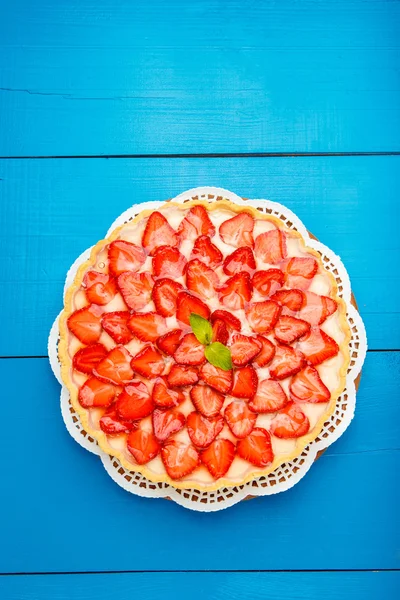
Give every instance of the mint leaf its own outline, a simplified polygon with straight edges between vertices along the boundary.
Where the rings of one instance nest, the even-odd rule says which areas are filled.
[[[214,342],[205,348],[205,355],[208,362],[215,366],[220,368],[225,371],[231,370],[232,368],[231,352],[226,346],[219,342]]]
[[[211,343],[213,333],[211,323],[206,319],[195,313],[191,313],[190,318],[190,325],[195,336],[200,343],[207,345]]]

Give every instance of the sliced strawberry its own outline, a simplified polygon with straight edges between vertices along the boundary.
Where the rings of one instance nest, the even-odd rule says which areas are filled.
[[[117,240],[109,244],[108,248],[109,272],[116,277],[122,273],[128,271],[138,271],[144,263],[146,259],[146,254],[142,247],[136,245],[124,240]]]
[[[155,252],[153,256],[153,272],[156,277],[169,278],[175,279],[182,276],[187,262],[186,258],[180,252],[177,247],[165,246],[160,246]]]
[[[330,392],[326,385],[322,381],[318,372],[314,367],[306,366],[303,370],[296,374],[291,381],[289,389],[292,400],[300,402],[308,402],[313,403],[328,402],[331,396]]]
[[[101,322],[103,328],[117,344],[121,344],[124,345],[129,343],[133,339],[133,335],[128,326],[128,322],[131,316],[130,311],[118,311],[114,312],[104,313]]]
[[[181,342],[174,354],[174,358],[177,363],[185,365],[199,365],[205,362],[204,346],[198,341],[196,337],[193,333],[189,333],[184,336]]]
[[[200,378],[208,385],[214,389],[224,394],[229,393],[232,387],[232,371],[225,371],[218,367],[214,366],[210,363],[206,363],[201,367],[200,372]]]
[[[226,281],[219,289],[219,297],[221,302],[227,307],[233,310],[242,309],[244,308],[245,304],[251,300],[252,292],[252,286],[250,277],[248,273],[245,272],[241,273],[237,273]]]
[[[127,448],[138,464],[145,464],[157,456],[160,450],[160,446],[156,438],[152,432],[139,429],[130,433],[127,440]]]
[[[300,317],[312,325],[320,325],[332,314],[337,310],[337,302],[328,297],[319,295],[308,291],[304,293],[305,299],[304,305],[301,309],[299,316]]]
[[[179,345],[183,333],[181,329],[175,329],[161,336],[157,339],[156,344],[161,351],[168,355],[172,356],[175,352]]]
[[[186,325],[190,325],[190,314],[195,313],[206,319],[209,319],[210,311],[207,305],[198,298],[186,292],[181,292],[178,294],[177,305],[178,306],[177,313],[177,319]]]
[[[151,345],[147,345],[134,356],[131,361],[131,366],[134,371],[147,378],[154,378],[164,373],[165,365],[163,356]]]
[[[257,374],[255,370],[252,366],[244,366],[246,367],[239,368],[234,371],[234,381],[232,390],[230,393],[232,396],[240,398],[252,398],[256,394],[257,390],[258,382],[258,378]]]
[[[147,313],[134,313],[131,317],[128,323],[129,329],[133,332],[136,337],[142,341],[148,341],[152,342],[157,340],[162,335],[166,334],[167,326],[165,320],[163,317],[154,312],[149,312]]]
[[[262,295],[268,297],[281,288],[284,283],[284,273],[279,269],[269,269],[267,270],[263,270],[257,271],[254,275],[252,279],[252,284],[255,289]]]
[[[286,286],[293,288],[297,288],[305,291],[311,285],[312,279],[318,271],[318,263],[316,259],[311,257],[292,257],[287,262],[285,270],[286,272]]]
[[[233,435],[240,439],[244,438],[250,434],[254,427],[256,422],[257,416],[254,412],[250,411],[246,402],[242,400],[234,400],[225,408],[224,415],[226,421]]]
[[[198,205],[192,207],[185,216],[178,228],[178,234],[180,234],[182,240],[186,239],[193,240],[199,236],[204,235],[212,237],[215,235],[215,228],[209,217],[206,209],[202,205]]]
[[[335,356],[339,353],[339,347],[336,341],[323,331],[317,327],[313,327],[306,336],[299,341],[298,346],[299,350],[304,354],[309,363],[315,366]]]
[[[99,362],[94,370],[93,368],[93,374],[100,379],[118,385],[124,385],[130,382],[134,376],[130,363],[132,357],[128,351],[124,346],[117,346],[111,350],[103,360]]]
[[[296,289],[292,289],[290,290],[279,290],[272,295],[271,299],[277,302],[283,306],[294,312],[299,311],[302,307],[305,301],[305,296],[303,291]]]
[[[254,247],[253,233],[254,225],[254,219],[249,213],[243,212],[222,223],[219,228],[219,233],[220,237],[224,243],[235,247],[246,246]]]
[[[289,401],[283,389],[279,383],[271,379],[267,379],[260,382],[255,396],[250,401],[248,405],[251,410],[258,413],[263,413],[276,412],[285,406]]]
[[[213,441],[209,447],[201,453],[201,460],[215,480],[223,477],[228,471],[233,461],[235,454],[235,446],[233,442],[227,439],[221,438]]]
[[[199,384],[192,387],[190,391],[190,397],[196,409],[202,414],[207,417],[212,417],[218,415],[224,403],[224,396],[217,391],[206,385]]]
[[[253,362],[259,367],[266,366],[273,358],[275,354],[275,345],[268,339],[263,336],[259,335],[255,337],[259,343],[261,343],[262,347],[261,351],[256,357]]]
[[[89,377],[82,386],[79,391],[78,396],[79,403],[85,408],[100,407],[107,407],[113,403],[116,393],[115,386],[101,381],[95,377]]]
[[[253,331],[257,333],[264,334],[269,333],[274,327],[277,321],[281,311],[281,308],[279,304],[272,300],[266,300],[268,301],[257,302],[253,303],[246,307],[245,311],[248,322]]]
[[[110,435],[114,435],[123,433],[127,433],[134,430],[138,428],[138,422],[134,421],[125,420],[120,418],[114,406],[110,406],[112,407],[101,417],[99,421],[100,427],[104,433]]]
[[[154,406],[150,392],[144,382],[139,381],[135,381],[124,387],[124,389],[118,397],[116,404],[116,410],[119,417],[126,420],[138,420],[146,417],[152,413]]]
[[[214,417],[208,418],[198,412],[194,411],[187,416],[187,428],[190,439],[194,445],[200,448],[204,448],[213,442],[216,437],[222,430],[224,426],[224,420],[221,414]]]
[[[188,289],[205,299],[213,298],[216,294],[216,288],[218,285],[218,278],[216,273],[210,268],[206,266],[203,262],[198,259],[188,261],[186,271],[186,283]]]
[[[156,310],[161,316],[166,317],[175,316],[177,309],[177,297],[179,292],[183,290],[182,285],[168,278],[163,278],[157,280],[153,287],[152,296],[156,309]]]
[[[303,353],[288,346],[277,345],[276,348],[273,360],[269,368],[271,377],[275,379],[281,380],[297,373],[304,367],[306,362]]]
[[[190,258],[191,260],[196,259],[200,260],[210,268],[214,269],[222,263],[223,257],[221,252],[218,247],[213,244],[208,236],[202,235],[196,239]]]
[[[297,438],[306,434],[310,428],[309,420],[302,410],[295,403],[291,402],[281,409],[272,420],[270,426],[270,433],[276,437],[284,439]]]
[[[184,443],[174,439],[166,441],[161,450],[162,459],[166,470],[170,478],[174,480],[178,480],[192,473],[199,464],[199,454],[193,445]]]
[[[213,325],[217,319],[224,321],[229,329],[241,332],[241,324],[240,320],[229,312],[225,310],[215,310],[211,315],[210,319]]]
[[[150,256],[154,255],[155,250],[161,246],[179,246],[179,236],[169,224],[165,217],[159,211],[154,211],[149,217],[142,238],[142,245]]]
[[[281,343],[286,344],[290,344],[304,335],[309,332],[310,328],[310,324],[303,320],[288,316],[282,315],[278,320],[275,326],[274,333],[275,338]]]
[[[274,229],[261,234],[256,238],[254,250],[257,258],[262,261],[271,264],[277,264],[287,257],[286,236],[280,229]]]
[[[230,347],[232,361],[235,366],[244,366],[253,360],[260,352],[262,348],[261,343],[257,339],[239,334],[234,334],[229,347]]]
[[[175,387],[181,387],[196,384],[199,380],[198,372],[196,368],[191,366],[183,366],[174,364],[169,372],[167,377],[168,385]]]
[[[151,298],[151,293],[154,282],[152,275],[148,272],[134,273],[136,272],[123,272],[118,278],[118,286],[120,291],[127,306],[132,310],[140,310],[148,304]]]
[[[152,418],[154,434],[159,442],[163,442],[171,435],[178,432],[185,426],[186,418],[182,413],[175,408],[167,409],[162,409],[156,408],[153,413]]]
[[[258,467],[264,467],[273,462],[274,456],[269,432],[263,428],[256,427],[253,430],[249,436],[239,441],[237,447],[237,454],[245,460]]]
[[[101,343],[96,343],[82,348],[76,352],[73,358],[73,368],[79,371],[87,374],[91,374],[93,369],[107,354],[107,350]]]
[[[92,270],[87,272],[84,277],[83,282],[87,299],[91,303],[100,305],[104,305],[108,303],[113,299],[117,292],[116,280],[108,274],[97,272]]]
[[[252,249],[247,246],[238,248],[231,254],[226,257],[223,264],[223,271],[228,275],[233,275],[237,273],[246,272],[252,275],[256,269],[256,265]]]
[[[227,344],[229,337],[229,332],[227,327],[224,321],[220,319],[216,319],[212,326],[213,332],[212,339],[212,343],[217,341],[225,345]]]
[[[96,305],[90,305],[90,306],[77,310],[70,315],[67,321],[69,330],[78,338],[78,340],[87,345],[98,342],[102,331],[101,322],[102,309]]]
[[[155,383],[152,392],[152,398],[155,405],[161,408],[171,408],[180,404],[185,400],[185,396],[181,391],[177,390],[173,390],[169,388],[166,382],[163,378],[158,378]]]

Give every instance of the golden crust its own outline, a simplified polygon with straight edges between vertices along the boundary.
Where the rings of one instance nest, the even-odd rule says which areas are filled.
[[[172,480],[167,473],[157,474],[151,471],[144,465],[134,465],[125,459],[124,454],[111,447],[104,432],[92,428],[89,423],[88,416],[88,411],[81,406],[78,401],[78,391],[70,376],[72,362],[68,352],[68,338],[67,319],[74,309],[73,304],[74,293],[80,288],[85,272],[94,265],[98,254],[106,245],[117,238],[124,225],[116,228],[108,238],[99,241],[92,249],[90,258],[79,267],[73,283],[68,289],[65,296],[64,310],[61,314],[59,323],[60,333],[60,341],[58,347],[58,354],[61,365],[62,378],[70,393],[71,404],[80,417],[84,429],[97,441],[100,448],[109,455],[116,457],[127,470],[139,472],[151,482],[165,482],[178,489],[196,489],[202,491],[212,491],[226,487],[236,487],[249,482],[256,477],[268,475],[280,465],[291,460],[300,455],[306,446],[318,437],[326,420],[334,413],[337,397],[345,390],[347,372],[350,360],[349,345],[351,334],[346,315],[346,303],[338,296],[336,281],[331,273],[325,269],[319,253],[306,245],[300,233],[286,227],[282,221],[272,215],[267,215],[250,206],[239,206],[227,200],[218,200],[210,204],[205,201],[194,200],[183,204],[165,202],[169,206],[176,206],[178,210],[186,210],[195,205],[201,204],[209,211],[224,208],[236,213],[245,211],[250,213],[257,219],[267,220],[272,222],[290,236],[298,238],[303,249],[316,258],[321,269],[327,274],[331,281],[331,297],[337,302],[340,328],[345,337],[340,349],[343,359],[343,363],[339,373],[340,383],[337,389],[332,392],[330,401],[327,408],[309,434],[296,439],[296,447],[292,453],[283,457],[277,457],[266,469],[257,469],[249,473],[240,481],[235,481],[225,478],[203,485],[196,481],[185,480],[181,481]],[[134,224],[150,215],[153,210],[143,210],[129,224]]]

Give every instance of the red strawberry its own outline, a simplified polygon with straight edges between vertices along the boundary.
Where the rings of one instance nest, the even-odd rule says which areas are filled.
[[[193,333],[189,333],[184,336],[177,349],[174,354],[174,358],[177,363],[185,365],[199,365],[205,362],[204,346],[197,339]]]
[[[209,319],[210,311],[207,305],[198,298],[186,292],[181,292],[178,294],[177,307],[178,305],[177,314],[177,319],[186,325],[190,325],[190,314],[195,313],[206,319]]]
[[[93,374],[101,380],[123,386],[131,381],[134,375],[130,365],[131,356],[127,349],[123,346],[115,346],[107,355],[93,370]]]
[[[242,439],[249,435],[254,428],[257,416],[254,412],[250,411],[246,402],[242,400],[234,400],[225,408],[224,415],[226,421],[231,431],[237,438]]]
[[[255,289],[262,295],[268,297],[281,288],[284,283],[284,273],[279,269],[270,269],[266,270],[261,270],[255,273],[252,279],[252,284]]]
[[[215,272],[210,268],[205,265],[202,261],[195,259],[187,263],[186,274],[186,280],[187,288],[191,291],[206,299],[213,298],[216,294],[215,290],[218,284],[218,278]]]
[[[246,317],[251,328],[257,333],[265,334],[270,332],[274,327],[277,321],[281,311],[281,308],[279,304],[272,300],[266,300],[268,301],[256,302],[251,304],[245,309]]]
[[[164,442],[169,436],[179,431],[184,427],[186,420],[184,415],[175,408],[169,409],[160,409],[158,408],[154,410],[152,417],[153,427],[155,436],[160,442]]]
[[[320,325],[332,314],[337,310],[337,303],[329,297],[319,295],[308,291],[304,293],[305,300],[304,305],[301,310],[299,316],[312,325]]]
[[[144,263],[146,259],[146,254],[142,247],[136,245],[124,240],[117,240],[109,244],[108,248],[109,272],[116,277],[122,273],[128,271],[138,271],[139,269]]]
[[[292,402],[291,402],[281,409],[272,420],[270,426],[270,433],[276,437],[284,439],[301,437],[309,431],[310,425],[308,418],[299,407],[299,406]]]
[[[223,259],[223,256],[220,250],[213,244],[208,236],[202,235],[196,239],[190,258],[191,260],[196,259],[200,260],[209,267],[213,269],[220,265]]]
[[[231,254],[226,257],[223,264],[223,270],[225,274],[229,275],[233,275],[237,273],[246,272],[251,275],[256,269],[256,265],[253,253],[251,249],[247,246],[238,248]]]
[[[160,448],[159,444],[153,433],[139,429],[130,433],[127,440],[127,448],[138,464],[146,464],[158,455]]]
[[[283,389],[279,383],[271,379],[260,381],[256,394],[248,404],[249,408],[255,412],[260,413],[276,412],[285,406],[289,401]]]
[[[224,310],[215,310],[211,315],[211,319],[212,325],[218,319],[224,321],[228,328],[237,331],[241,332],[241,324],[240,320],[229,312]]]
[[[165,368],[165,364],[163,356],[153,347],[149,345],[147,345],[134,356],[131,361],[131,366],[134,371],[147,378],[154,378],[162,374]]]
[[[221,302],[227,307],[233,310],[242,309],[244,308],[245,304],[251,300],[252,290],[251,280],[249,274],[245,272],[241,273],[237,273],[226,281],[219,290],[219,297]]]
[[[272,264],[277,264],[287,257],[286,240],[286,236],[280,229],[274,229],[261,234],[255,239],[255,254],[257,258],[264,262]]]
[[[151,298],[151,293],[154,282],[152,275],[147,272],[136,273],[132,272],[123,272],[118,278],[118,286],[126,304],[131,310],[140,310],[148,304]]]
[[[237,447],[237,454],[245,460],[258,467],[264,467],[273,462],[274,458],[270,435],[267,430],[258,427],[253,429],[250,435],[244,439],[239,441]]]
[[[181,387],[196,384],[199,379],[198,373],[196,368],[191,366],[183,366],[174,364],[169,372],[167,377],[168,385],[175,387]]]
[[[138,423],[134,421],[125,420],[120,418],[114,406],[112,406],[99,420],[100,427],[104,433],[110,435],[114,435],[123,433],[127,433],[138,428]]]
[[[163,278],[157,280],[153,287],[152,296],[157,312],[164,317],[169,317],[176,314],[177,306],[177,297],[179,292],[183,290],[182,285],[168,278]]]
[[[262,367],[266,365],[271,361],[275,354],[275,345],[268,339],[263,336],[259,335],[255,337],[259,343],[261,343],[262,347],[261,351],[256,357],[253,362],[259,367]]]
[[[230,394],[235,397],[242,398],[252,398],[256,394],[257,390],[258,382],[258,378],[257,374],[255,370],[252,366],[247,366],[240,368],[236,369],[234,373],[234,379],[233,388]]]
[[[73,368],[79,371],[87,374],[91,374],[93,369],[107,354],[107,350],[101,343],[96,343],[82,348],[76,352],[73,358]]]
[[[255,338],[248,337],[241,334],[233,334],[230,346],[231,356],[233,364],[237,366],[244,366],[250,362],[260,353],[262,346],[260,342]]]
[[[204,448],[213,442],[216,437],[222,430],[224,426],[224,418],[220,415],[209,418],[205,417],[201,413],[194,411],[187,416],[187,428],[190,439],[194,445],[200,448]]]
[[[154,211],[149,217],[142,238],[142,246],[146,249],[147,253],[153,256],[156,249],[162,246],[179,246],[179,236],[169,224],[164,216],[159,211]]]
[[[315,366],[335,356],[339,353],[339,347],[336,341],[323,331],[317,327],[311,329],[307,336],[300,340],[298,344],[298,348],[305,356],[309,363]]]
[[[185,396],[181,391],[177,390],[173,390],[168,387],[167,384],[163,378],[160,378],[155,382],[152,393],[152,398],[155,405],[161,408],[170,408],[176,406],[185,400]]]
[[[310,331],[310,324],[303,320],[299,319],[289,316],[284,315],[279,318],[275,326],[274,333],[275,338],[281,343],[286,344],[290,344]]]
[[[89,377],[82,386],[79,391],[78,398],[79,402],[84,408],[101,407],[106,407],[112,404],[116,394],[116,390],[114,386],[99,380],[95,377]]]
[[[210,363],[206,363],[201,367],[200,372],[200,378],[207,384],[214,389],[224,394],[229,393],[232,387],[232,371],[225,371],[218,367],[214,366]]]
[[[124,389],[118,397],[116,404],[116,410],[120,418],[127,420],[138,420],[146,417],[152,413],[154,406],[150,392],[144,382],[139,381],[135,381],[124,387]]]
[[[224,321],[219,319],[216,319],[213,324],[212,329],[213,329],[212,342],[216,342],[217,341],[225,345],[227,344],[229,337],[229,332],[227,327]]]
[[[316,259],[309,257],[293,257],[288,260],[286,266],[286,285],[291,288],[296,288],[304,290],[307,289],[311,285],[312,279],[318,271],[318,263]]]
[[[244,246],[248,246],[253,247],[254,243],[253,237],[254,221],[253,217],[247,213],[243,212],[222,223],[219,228],[219,234],[223,242],[226,244],[237,247]]]
[[[295,289],[290,290],[279,290],[270,298],[292,311],[299,311],[302,307],[305,301],[305,296],[303,291]]]
[[[77,310],[70,315],[67,321],[69,330],[78,338],[78,340],[87,345],[98,342],[101,334],[101,321],[102,309],[96,305],[90,305],[90,306]]]
[[[289,389],[292,400],[300,402],[309,402],[313,403],[328,402],[331,396],[329,389],[327,387],[322,381],[318,372],[314,367],[306,366],[305,368],[294,376],[290,384]]]
[[[172,356],[178,347],[182,336],[182,329],[175,329],[161,336],[157,339],[156,344],[161,351],[168,355]]]
[[[128,325],[130,329],[139,340],[143,341],[155,341],[162,335],[166,334],[167,326],[165,320],[163,317],[154,312],[150,312],[146,313],[134,313],[129,320]]]
[[[224,403],[224,396],[217,391],[206,385],[199,384],[192,387],[190,391],[190,397],[196,409],[202,414],[207,417],[212,417],[218,415]]]
[[[107,304],[113,299],[117,292],[116,282],[114,278],[107,274],[94,271],[88,271],[85,275],[83,281],[83,285],[85,288],[86,296],[89,302],[94,304],[103,305]]]
[[[178,278],[182,276],[187,262],[185,258],[176,247],[166,246],[160,246],[155,252],[153,258],[153,272],[156,277],[169,278]]]
[[[233,461],[235,454],[235,446],[231,440],[221,438],[213,441],[209,447],[201,453],[201,459],[203,463],[207,468],[211,475],[216,479],[223,477],[228,471]]]
[[[274,358],[269,368],[271,377],[280,380],[284,379],[300,371],[305,365],[305,358],[303,354],[297,350],[294,349],[289,346],[277,345]]]
[[[197,205],[192,207],[185,216],[178,228],[178,234],[180,234],[182,240],[184,239],[193,240],[199,236],[206,235],[211,237],[215,235],[215,228],[211,221],[205,208],[201,205]]]
[[[102,318],[101,323],[103,328],[117,344],[127,344],[133,339],[133,335],[128,326],[128,322],[131,316],[130,312],[126,311],[118,311],[114,312],[105,313]]]
[[[199,464],[199,454],[193,445],[182,442],[173,439],[166,442],[161,449],[161,455],[166,470],[170,478],[174,480],[178,480],[192,473]]]

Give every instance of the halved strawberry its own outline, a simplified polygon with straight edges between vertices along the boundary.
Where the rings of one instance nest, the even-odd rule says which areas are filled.
[[[100,379],[118,385],[124,385],[130,382],[133,378],[134,374],[130,365],[131,356],[127,349],[123,346],[117,346],[111,350],[103,360],[98,363],[95,369],[93,369],[93,374]]]
[[[232,310],[243,309],[247,302],[251,301],[252,291],[252,286],[250,276],[246,271],[242,273],[237,273],[226,281],[219,289],[219,296],[221,303]]]
[[[274,327],[277,321],[281,311],[281,308],[279,304],[272,300],[267,300],[260,302],[255,302],[246,307],[245,311],[248,322],[253,331],[257,333],[264,334],[269,333]]]
[[[202,380],[208,385],[214,389],[224,394],[229,393],[232,387],[232,371],[225,371],[218,367],[214,366],[210,363],[206,363],[201,367],[199,375]]]
[[[166,470],[170,478],[174,480],[178,480],[192,473],[199,464],[199,454],[193,445],[184,443],[174,439],[166,441],[161,450],[162,459]]]
[[[180,252],[178,248],[169,246],[161,246],[154,252],[152,265],[153,267],[153,272],[156,277],[169,278],[175,279],[182,276],[187,262],[186,258]]]
[[[263,336],[259,335],[256,338],[258,342],[262,344],[262,348],[260,352],[253,361],[258,367],[262,367],[267,365],[273,358],[275,354],[275,345],[268,339]]]
[[[154,406],[150,392],[144,382],[140,381],[135,381],[124,387],[124,389],[118,397],[116,404],[116,410],[119,417],[126,420],[138,420],[146,417],[152,413]]]
[[[192,206],[178,227],[178,234],[180,234],[182,240],[186,239],[193,240],[199,236],[206,235],[211,237],[215,235],[215,228],[209,217],[206,209],[202,205]]]
[[[109,272],[116,277],[126,271],[138,271],[139,269],[144,263],[146,259],[146,253],[143,248],[127,241],[121,240],[117,240],[109,244],[108,248]]]
[[[163,378],[158,378],[155,383],[152,392],[152,398],[155,405],[161,408],[170,408],[178,405],[185,400],[185,396],[181,391],[177,390],[173,390],[169,388],[166,382]]]
[[[300,317],[312,325],[320,325],[332,314],[337,310],[337,302],[326,296],[322,296],[308,291],[304,293],[305,299],[304,305],[301,309],[299,316]]]
[[[241,332],[241,324],[240,320],[229,312],[225,310],[214,310],[210,318],[213,325],[217,319],[224,321],[229,329]]]
[[[203,235],[196,239],[190,258],[191,260],[196,259],[200,260],[210,268],[214,269],[222,263],[223,257],[221,252],[216,245],[211,242],[210,237]]]
[[[131,316],[130,311],[117,311],[113,312],[105,313],[102,318],[101,323],[103,328],[117,344],[121,344],[124,345],[129,343],[134,336],[128,326],[128,322]]]
[[[165,365],[163,356],[151,345],[147,345],[134,356],[131,361],[131,366],[134,371],[147,378],[154,378],[164,373]]]
[[[98,342],[102,331],[101,324],[101,316],[103,311],[98,305],[92,305],[77,310],[70,315],[67,321],[68,328],[78,339],[78,340],[87,345]]]
[[[230,393],[232,396],[240,398],[251,398],[255,395],[257,391],[258,381],[258,377],[256,371],[253,367],[249,365],[244,367],[235,369],[234,374],[234,381],[232,390]]]
[[[311,285],[312,279],[318,271],[318,263],[316,259],[311,257],[292,257],[287,262],[285,270],[286,272],[286,285],[291,288],[297,288],[305,291]]]
[[[155,211],[149,216],[142,238],[142,245],[150,256],[154,255],[155,250],[161,246],[178,246],[180,242],[179,236],[169,224],[165,217],[159,211]]]
[[[223,264],[223,271],[228,275],[233,275],[237,273],[246,272],[252,275],[256,268],[256,265],[252,249],[247,246],[238,248],[231,254],[226,257]]]
[[[138,429],[130,433],[127,439],[127,448],[138,464],[145,464],[157,456],[160,450],[160,446],[156,438],[152,432],[147,431],[140,429]]]
[[[231,440],[220,438],[213,441],[210,446],[201,453],[201,460],[215,480],[223,477],[228,471],[233,461],[235,454],[235,445]]]
[[[304,304],[305,300],[305,296],[303,291],[296,289],[292,289],[290,290],[279,290],[272,295],[271,299],[277,302],[290,310],[295,312],[300,310]]]
[[[195,313],[206,319],[209,319],[210,311],[207,305],[198,298],[184,291],[178,294],[177,305],[178,307],[176,316],[178,320],[187,325],[190,325],[190,314]]]
[[[224,396],[220,393],[207,385],[199,384],[192,387],[190,391],[190,397],[196,409],[202,414],[207,417],[212,417],[218,415],[224,403]]]
[[[290,402],[284,408],[280,410],[272,420],[270,426],[270,433],[276,437],[284,439],[297,438],[306,434],[310,428],[309,420],[302,410],[294,402]]]
[[[136,337],[142,341],[148,341],[152,342],[157,340],[160,336],[166,334],[167,326],[164,318],[155,312],[149,312],[147,313],[133,313],[128,323],[129,329],[133,332]]]
[[[286,240],[286,236],[280,229],[274,229],[261,234],[256,238],[254,250],[257,258],[262,261],[271,264],[277,264],[287,257]]]
[[[274,335],[278,342],[285,344],[290,344],[310,331],[310,324],[303,320],[284,315],[279,317],[274,330]]]
[[[101,407],[106,407],[112,404],[116,394],[116,390],[115,386],[104,382],[93,376],[88,378],[79,390],[78,397],[79,402],[84,408]]]
[[[100,418],[99,423],[101,428],[103,432],[109,435],[115,435],[123,433],[127,433],[134,430],[138,428],[138,421],[133,421],[125,420],[120,418],[114,406],[111,406],[104,415]]]
[[[244,246],[248,246],[253,247],[254,243],[253,237],[254,221],[253,217],[249,213],[241,212],[241,213],[223,222],[219,228],[219,234],[223,242],[229,245],[237,247]]]
[[[257,416],[254,412],[250,411],[246,402],[242,400],[234,400],[225,408],[224,415],[226,421],[233,435],[240,439],[244,438],[250,434],[254,427],[256,422]]]
[[[122,296],[126,304],[130,309],[135,311],[143,309],[149,302],[151,298],[151,293],[154,283],[152,275],[148,272],[135,273],[133,272],[125,272],[118,276],[118,286]]]
[[[175,387],[181,387],[196,384],[199,380],[198,372],[196,367],[188,366],[183,366],[174,364],[168,374],[167,379],[168,385]]]
[[[161,351],[168,355],[172,356],[178,347],[183,333],[181,329],[175,329],[161,336],[156,340],[156,344]]]
[[[274,293],[281,288],[284,283],[284,273],[279,269],[272,268],[270,269],[257,271],[254,275],[252,279],[252,284],[255,289],[262,295],[268,297]]]
[[[87,374],[91,374],[93,369],[107,354],[107,350],[102,343],[96,343],[82,348],[76,352],[73,358],[73,368],[79,371]]]
[[[313,327],[307,335],[298,342],[298,348],[305,356],[309,363],[315,366],[335,356],[339,353],[339,347],[336,341],[323,331],[317,327]]]
[[[183,290],[182,285],[168,278],[157,279],[154,285],[152,293],[152,297],[157,311],[162,317],[169,317],[176,314],[177,306],[177,297],[179,292]]]
[[[174,358],[177,363],[185,365],[199,365],[205,362],[204,346],[197,340],[196,336],[192,333],[187,333],[183,338],[174,354]]]
[[[239,441],[237,445],[237,454],[245,460],[258,467],[264,467],[273,462],[274,456],[269,432],[263,428],[257,427],[244,439]]]
[[[276,348],[273,360],[269,368],[271,377],[280,380],[284,379],[299,372],[306,364],[305,356],[299,351],[289,346],[277,345]]]
[[[326,385],[322,381],[318,372],[314,367],[306,366],[303,370],[298,373],[292,378],[289,389],[292,400],[300,402],[309,402],[313,403],[328,402],[331,396],[330,392]]]
[[[229,349],[230,347],[232,361],[235,366],[244,366],[253,360],[260,352],[262,348],[261,343],[257,339],[240,334],[233,334]]]
[[[227,344],[229,337],[229,332],[227,327],[224,321],[220,319],[216,319],[212,326],[213,332],[212,339],[212,343],[217,341],[225,345]]]
[[[285,406],[289,401],[283,389],[279,383],[271,379],[267,379],[260,382],[255,396],[250,401],[248,405],[251,410],[258,413],[263,413],[276,412]]]
[[[83,284],[88,301],[93,304],[104,305],[108,303],[113,299],[117,292],[116,279],[105,273],[102,273],[91,270],[86,273],[83,280]]]
[[[163,442],[171,435],[178,432],[185,426],[186,418],[182,413],[175,408],[167,409],[160,409],[158,408],[153,411],[152,419],[154,434],[159,442]]]
[[[187,416],[187,428],[190,439],[194,445],[200,448],[204,448],[213,442],[216,437],[222,430],[224,426],[224,420],[221,414],[214,417],[208,418],[198,412],[194,411]]]
[[[205,299],[213,298],[216,294],[216,288],[218,285],[218,277],[214,270],[206,266],[203,262],[198,259],[194,259],[187,263],[186,272],[186,283],[188,289]]]

